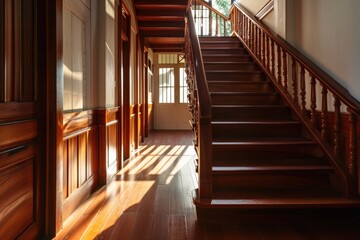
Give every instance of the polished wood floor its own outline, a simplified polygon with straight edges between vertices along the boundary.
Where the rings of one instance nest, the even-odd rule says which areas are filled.
[[[109,185],[103,187],[93,194],[64,224],[64,228],[55,239],[154,239],[158,240],[167,239],[191,240],[220,239],[258,240],[269,239],[312,239],[339,239],[343,240],[360,239],[360,216],[358,211],[350,210],[345,213],[325,210],[319,211],[303,211],[271,213],[254,213],[230,223],[222,220],[215,224],[198,224],[196,216],[196,211],[192,202],[191,191],[197,187],[197,178],[194,165],[195,153],[192,146],[192,136],[190,131],[154,131],[146,140],[140,149],[124,168]]]

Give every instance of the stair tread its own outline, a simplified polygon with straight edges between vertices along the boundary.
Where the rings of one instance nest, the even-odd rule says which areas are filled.
[[[235,105],[231,104],[221,105],[212,105],[213,108],[252,108],[256,109],[255,108],[259,109],[264,108],[288,108],[288,106],[284,105],[279,103],[278,105],[272,104],[274,105]]]
[[[216,92],[212,91],[211,90],[210,95],[233,95],[250,96],[261,96],[274,95],[278,95],[278,93],[274,91],[258,92],[239,92],[241,91],[235,92]]]
[[[213,72],[218,73],[218,72],[225,73],[234,73],[232,72],[241,73],[262,73],[262,71],[258,70],[247,70],[231,69],[210,69],[206,70],[206,73],[215,73]]]
[[[256,191],[247,190],[227,193],[214,191],[212,199],[199,199],[193,191],[193,199],[196,206],[207,208],[244,208],[260,209],[279,208],[291,208],[314,207],[314,208],[323,207],[329,208],[334,207],[346,207],[355,206],[360,207],[360,198],[351,199],[345,198],[338,193],[332,190],[323,189],[309,190],[296,191],[289,189],[275,189],[259,189]]]
[[[267,80],[265,79],[261,81],[243,80],[245,81],[231,80],[208,80],[209,84],[210,83],[216,84],[214,83],[221,84],[225,84],[223,83],[230,84],[257,84],[261,83],[263,84],[267,84],[271,83]]]
[[[272,171],[270,172],[277,171],[286,171],[284,172],[293,171],[300,171],[315,170],[319,171],[320,170],[328,171],[333,169],[328,165],[322,164],[323,165],[315,164],[307,165],[285,165],[279,166],[281,165],[275,166],[213,166],[212,169],[213,173],[216,174],[231,173],[235,174],[239,172],[255,172],[262,171],[260,172]]]
[[[212,124],[216,125],[217,124],[238,125],[237,124],[257,125],[276,125],[293,124],[301,124],[301,123],[295,120],[285,120],[287,121],[281,120],[270,120],[268,121],[212,121]]]
[[[246,62],[230,61],[223,61],[219,62],[211,61],[213,62],[208,62],[205,64],[210,65],[214,65],[222,64],[224,65],[231,64],[242,65],[240,64],[249,65],[256,65],[256,63],[255,62],[251,62],[245,61]]]
[[[247,138],[249,137],[241,139],[242,138],[217,138],[213,140],[212,144],[213,146],[230,145],[236,146],[245,145],[288,145],[307,144],[316,144],[312,141],[307,139],[302,138],[278,137],[258,138],[259,137],[253,138]]]
[[[283,166],[285,163],[287,166],[310,165],[327,165],[328,163],[325,159],[321,158],[312,157],[302,158],[268,158],[264,157],[262,158],[258,158],[238,159],[226,160],[220,159],[216,160],[215,158],[212,162],[213,166]]]

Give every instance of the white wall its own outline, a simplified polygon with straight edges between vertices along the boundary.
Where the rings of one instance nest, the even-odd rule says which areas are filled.
[[[345,0],[341,1],[335,0],[295,0],[294,10],[288,9],[289,13],[293,10],[294,30],[293,36],[289,35],[288,40],[296,47],[301,50],[347,89],[348,89],[353,96],[360,100],[360,69],[359,65],[360,59],[360,48],[358,44],[360,41],[360,33],[358,25],[360,20],[360,16],[358,12],[360,8],[360,1],[356,0]]]
[[[265,4],[270,0],[240,0],[240,4],[246,8],[248,10],[255,16],[261,8],[265,6]]]

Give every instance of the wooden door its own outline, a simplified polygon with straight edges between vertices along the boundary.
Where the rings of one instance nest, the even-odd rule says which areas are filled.
[[[189,121],[190,119],[190,115],[188,107],[186,77],[184,63],[182,60],[181,55],[170,53],[164,54],[157,54],[155,58],[156,64],[155,74],[156,78],[155,85],[155,122],[154,120],[155,129],[190,129]]]
[[[0,5],[0,214],[0,239],[13,239],[18,237],[26,239],[34,239],[41,234],[43,222],[44,196],[44,164],[41,159],[39,141],[39,130],[38,118],[39,112],[37,99],[39,95],[36,87],[40,84],[37,80],[37,52],[35,20],[36,0],[1,0]]]

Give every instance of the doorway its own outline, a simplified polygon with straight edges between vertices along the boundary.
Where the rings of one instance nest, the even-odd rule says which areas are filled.
[[[189,121],[191,118],[188,107],[187,89],[184,54],[176,53],[159,53],[154,55],[155,67],[155,118],[154,125],[155,129],[167,129],[186,130],[190,129]]]

